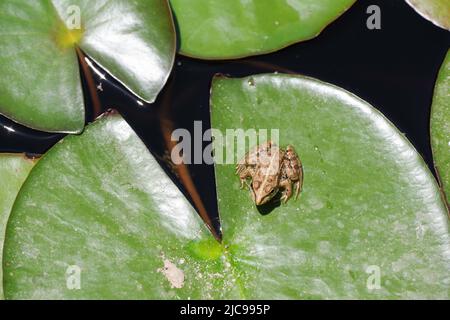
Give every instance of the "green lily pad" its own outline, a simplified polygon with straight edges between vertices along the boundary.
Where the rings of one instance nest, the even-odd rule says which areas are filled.
[[[276,51],[289,45],[316,37],[327,25],[333,21],[351,6],[356,0],[286,0],[272,1],[268,0],[254,1],[229,0],[225,1],[215,0],[194,0],[190,1],[180,0],[170,0],[179,27],[181,42],[181,53],[190,56],[206,59],[230,59]]]
[[[440,181],[444,190],[445,189],[447,202],[450,203],[450,51],[448,51],[438,76],[434,94],[431,116],[431,138],[434,160],[436,169],[440,177]]]
[[[422,16],[436,25],[440,27],[445,29],[450,30],[450,2],[447,0],[405,0],[412,8]]]
[[[294,145],[304,166],[304,185],[298,201],[292,200],[265,215],[260,214],[253,204],[248,190],[240,190],[234,165],[220,165],[216,167],[219,207],[223,221],[224,239],[240,248],[240,255],[236,258],[241,264],[241,270],[253,269],[249,276],[254,282],[246,285],[248,297],[267,298],[448,298],[450,290],[450,243],[448,218],[435,181],[421,157],[402,134],[374,108],[354,95],[331,85],[307,77],[269,74],[241,79],[216,78],[213,83],[212,98],[212,125],[223,133],[228,128],[257,129],[279,129],[280,146]],[[380,288],[367,287],[368,277],[380,270]]]
[[[297,201],[292,200],[262,216],[252,203],[248,190],[241,190],[232,165],[216,165],[218,192],[225,242],[217,243],[196,213],[122,118],[118,116],[105,117],[88,126],[82,135],[68,137],[52,149],[34,168],[18,196],[8,224],[4,252],[5,296],[10,299],[112,299],[298,298],[388,298],[421,297],[448,298],[450,268],[448,222],[436,183],[420,157],[409,143],[386,119],[364,102],[347,92],[312,79],[279,75],[265,75],[246,79],[218,79],[214,80],[212,122],[215,128],[280,128],[282,144],[293,143],[302,158],[305,170],[304,190]],[[368,288],[367,284],[375,267],[379,267],[381,288]]]
[[[18,196],[7,227],[4,255],[4,290],[7,299],[36,299],[121,298],[125,299],[166,298],[175,297],[178,293],[171,288],[171,283],[163,273],[164,263],[172,262],[184,270],[186,278],[182,291],[184,296],[200,296],[203,285],[191,278],[196,272],[198,262],[186,251],[189,246],[200,255],[207,249],[196,245],[197,241],[205,239],[215,245],[215,241],[187,200],[164,172],[125,120],[118,115],[104,117],[89,125],[81,135],[67,137],[48,152],[33,169]],[[71,276],[80,271],[80,291]]]
[[[152,102],[165,84],[173,63],[175,48],[175,38],[170,10],[165,0],[139,0],[135,1],[115,0],[88,1],[84,0],[63,0],[41,1],[16,0],[0,2],[0,89],[0,113],[24,125],[43,131],[77,133],[83,130],[85,120],[84,105],[76,49],[80,48],[133,92],[145,101]]]
[[[6,154],[0,154],[0,179],[1,183],[0,194],[0,266],[2,265],[3,247],[4,238],[7,221],[9,217],[14,201],[23,183],[34,164],[34,161],[26,158],[22,155]],[[0,299],[4,298],[3,297],[2,274],[2,270],[0,267]]]

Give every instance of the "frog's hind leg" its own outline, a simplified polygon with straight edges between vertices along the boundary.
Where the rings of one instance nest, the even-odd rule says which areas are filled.
[[[302,188],[302,182],[303,181],[299,180],[294,183],[295,189],[295,200],[297,200]]]
[[[297,200],[299,195],[303,188],[304,176],[303,167],[299,159],[299,166],[298,179],[299,180],[295,181],[295,199]]]
[[[285,203],[291,198],[292,194],[292,184],[290,180],[288,179],[280,181],[280,188],[282,188],[283,189],[282,194],[282,196],[280,200],[284,203]]]

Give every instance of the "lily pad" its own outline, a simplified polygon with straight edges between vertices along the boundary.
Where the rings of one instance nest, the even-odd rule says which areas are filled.
[[[445,29],[450,30],[450,2],[447,0],[405,0],[412,8],[422,16],[436,25],[440,27]]]
[[[34,164],[33,160],[28,159],[22,155],[8,154],[0,154],[0,179],[1,183],[0,194],[0,266],[2,265],[3,247],[4,238],[7,221],[9,217],[14,201],[23,183]],[[2,275],[2,270],[0,267],[0,299],[3,299]]]
[[[0,2],[0,82],[0,113],[22,124],[41,131],[78,133],[84,128],[85,114],[76,48],[80,48],[133,92],[145,101],[152,102],[165,84],[173,63],[175,48],[175,38],[172,19],[167,1],[163,0],[104,0],[98,1],[76,0],[29,1],[25,0]]]
[[[181,42],[181,53],[190,56],[206,59],[230,59],[276,51],[294,43],[314,38],[329,24],[349,8],[356,0],[282,0],[276,1],[264,0],[252,1],[230,0],[225,1],[217,0],[170,0],[179,27]]]
[[[120,298],[124,299],[171,298],[180,294],[171,288],[171,283],[164,273],[164,266],[170,262],[182,269],[186,276],[181,293],[185,297],[201,296],[204,284],[193,279],[198,263],[186,250],[190,246],[201,254],[207,250],[195,244],[203,238],[215,245],[215,241],[187,200],[164,172],[129,125],[118,115],[101,118],[86,128],[82,135],[69,136],[50,150],[33,169],[19,194],[9,221],[6,236],[4,255],[4,286],[6,298],[13,299],[99,299]],[[73,277],[80,274],[80,290]]]
[[[253,204],[248,190],[240,190],[234,165],[216,165],[219,207],[223,221],[224,240],[239,248],[238,265],[253,280],[245,285],[246,297],[272,298],[448,298],[450,290],[450,243],[448,217],[435,180],[421,157],[403,135],[380,113],[361,99],[339,88],[307,77],[269,74],[240,79],[216,78],[213,83],[212,98],[212,125],[223,133],[228,129],[279,129],[280,146],[293,145],[301,158],[304,169],[304,185],[300,197],[263,214]],[[371,276],[380,271],[380,286],[373,285]]]
[[[440,181],[444,190],[445,190],[447,202],[450,203],[450,51],[448,51],[438,76],[434,94],[431,116],[431,137],[434,161],[436,169],[440,177]]]
[[[18,196],[8,224],[4,252],[5,294],[8,299],[112,299],[313,298],[386,298],[423,297],[448,298],[450,268],[448,222],[436,183],[420,157],[402,135],[380,114],[360,99],[342,90],[312,79],[279,75],[265,75],[246,79],[218,79],[214,80],[212,122],[215,128],[281,128],[281,144],[293,143],[301,157],[305,168],[304,190],[297,201],[292,200],[262,216],[253,204],[247,190],[241,190],[232,165],[217,165],[218,196],[223,225],[224,241],[221,245],[214,239],[193,209],[124,120],[118,116],[104,117],[88,126],[82,135],[68,137],[52,149],[34,168]],[[380,289],[367,287],[371,272],[380,270]]]

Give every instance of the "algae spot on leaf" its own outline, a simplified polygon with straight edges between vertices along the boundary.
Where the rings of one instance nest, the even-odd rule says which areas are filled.
[[[159,272],[163,274],[170,283],[171,287],[174,288],[180,289],[184,286],[185,276],[184,272],[180,269],[173,263],[169,260],[164,258],[164,267],[157,270]]]
[[[80,42],[83,37],[84,31],[86,31],[82,28],[70,30],[64,25],[60,25],[59,27],[55,28],[56,30],[54,31],[56,44],[63,50],[68,49],[72,49]]]

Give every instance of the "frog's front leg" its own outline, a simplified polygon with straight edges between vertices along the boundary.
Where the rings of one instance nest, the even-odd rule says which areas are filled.
[[[249,186],[247,180],[248,178],[252,178],[253,176],[253,169],[250,167],[243,165],[238,165],[236,168],[236,174],[238,174],[240,179],[241,185],[241,189],[244,189],[245,186]]]
[[[282,190],[283,188],[281,200],[284,204],[285,203],[289,200],[292,195],[292,183],[290,179],[285,179],[281,181],[279,185]]]

